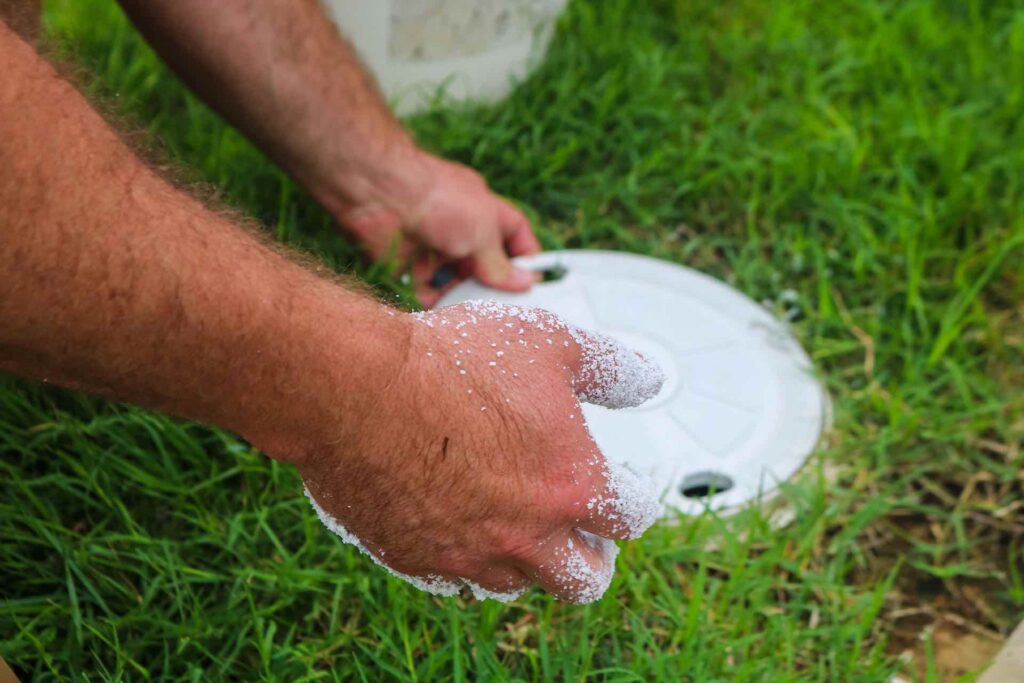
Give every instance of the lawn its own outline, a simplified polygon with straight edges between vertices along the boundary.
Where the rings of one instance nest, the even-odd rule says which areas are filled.
[[[292,468],[272,462],[229,433],[78,395],[3,378],[0,389],[0,654],[32,680],[425,680],[806,681],[969,680],[1024,610],[1024,3],[974,0],[649,0],[573,1],[544,65],[499,107],[437,109],[408,122],[425,146],[480,169],[496,189],[528,206],[546,247],[609,247],[673,260],[718,276],[755,298],[785,306],[835,399],[834,429],[802,478],[783,493],[798,513],[792,525],[774,530],[756,509],[725,520],[710,513],[657,528],[623,549],[616,580],[604,601],[585,607],[560,604],[536,590],[509,606],[429,596],[389,578],[319,525]],[[186,181],[211,185],[222,200],[258,218],[278,239],[316,253],[338,269],[354,270],[409,306],[413,302],[390,272],[364,269],[321,209],[175,82],[109,0],[59,0],[46,4],[46,28],[55,50],[82,65],[83,88],[182,168]]]

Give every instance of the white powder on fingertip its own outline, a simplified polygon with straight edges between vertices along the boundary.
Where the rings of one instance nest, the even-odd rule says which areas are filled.
[[[615,524],[617,532],[626,532],[627,538],[631,540],[638,538],[657,521],[661,508],[656,484],[648,477],[636,472],[623,463],[609,463],[604,472],[607,482],[605,491],[591,498],[587,505],[588,509],[597,511],[599,515]]]
[[[576,388],[580,400],[612,409],[619,409],[638,406],[657,395],[660,391],[666,379],[664,372],[657,363],[628,348],[613,338],[599,333],[589,332],[573,327],[568,330],[581,349],[581,385]]]
[[[580,605],[595,602],[605,594],[613,578],[618,548],[614,542],[578,529],[576,532],[599,558],[600,566],[596,568],[592,566],[583,553],[570,538],[566,547],[557,553],[556,566],[563,589],[570,593],[569,600]]]

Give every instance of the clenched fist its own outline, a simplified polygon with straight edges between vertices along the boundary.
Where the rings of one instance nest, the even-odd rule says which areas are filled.
[[[381,394],[367,399],[373,403],[346,439],[297,463],[314,506],[327,526],[397,575],[435,594],[452,594],[467,584],[478,597],[516,598],[535,581],[561,599],[582,604],[600,598],[612,580],[617,540],[638,538],[654,521],[659,508],[653,485],[626,468],[607,463],[585,426],[580,400],[618,409],[638,405],[658,394],[664,378],[658,366],[609,338],[571,327],[547,311],[484,302],[472,302],[407,317],[410,341],[404,364]]]

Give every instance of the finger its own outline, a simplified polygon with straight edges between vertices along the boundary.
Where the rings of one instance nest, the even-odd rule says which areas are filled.
[[[496,568],[472,579],[463,579],[467,587],[469,587],[475,598],[480,601],[490,599],[506,603],[521,597],[532,585],[532,581],[520,570],[513,568]]]
[[[378,232],[362,238],[364,248],[374,262],[384,262],[392,260],[400,264],[407,264],[412,262],[416,256],[418,250],[417,245],[397,232]]]
[[[415,289],[417,301],[426,309],[432,309],[437,305],[444,293],[425,285],[421,285]]]
[[[650,478],[635,472],[626,465],[619,463],[605,463],[602,458],[594,477],[593,493],[586,501],[582,501],[577,524],[579,528],[605,538],[621,540],[631,540],[639,538],[658,518],[661,508],[655,483]]]
[[[474,267],[473,274],[483,284],[490,287],[507,291],[524,291],[528,289],[537,281],[538,277],[535,272],[514,267],[501,244],[483,249],[473,256]]]
[[[456,264],[456,268],[459,278],[464,279],[468,279],[474,277],[475,265],[474,259],[466,257],[459,260]]]
[[[541,251],[541,246],[535,234],[528,218],[517,208],[502,199],[499,211],[499,220],[504,241],[510,256],[519,256],[537,253]]]
[[[581,401],[614,409],[638,406],[657,395],[663,386],[665,379],[664,373],[658,364],[612,338],[602,334],[570,327],[569,331],[575,342],[574,375],[573,388]]]
[[[460,269],[457,262],[442,262],[434,255],[421,256],[413,265],[412,277],[417,297],[424,307],[431,308],[449,291],[466,279],[465,276],[460,275]]]
[[[618,549],[613,541],[593,535],[585,531],[574,530],[567,535],[553,541],[550,551],[534,566],[527,573],[540,583],[543,588],[560,600],[580,604],[594,602],[603,596],[611,582]]]
[[[421,252],[413,262],[410,273],[411,275],[414,293],[421,304],[428,309],[433,307],[443,294],[436,288],[432,286],[432,279],[439,266],[439,260],[433,252]]]
[[[440,289],[436,289],[428,284],[422,285],[416,288],[416,296],[420,303],[427,309],[434,308],[448,292],[465,280],[456,278]]]

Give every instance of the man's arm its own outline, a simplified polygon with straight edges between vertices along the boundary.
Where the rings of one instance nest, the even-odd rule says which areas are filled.
[[[406,333],[380,305],[317,276],[265,245],[257,236],[174,189],[143,165],[67,83],[1,24],[0,61],[0,224],[3,232],[0,268],[5,274],[0,297],[0,347],[4,369],[229,427],[267,448],[285,435],[264,432],[264,427],[283,431],[329,419],[313,396],[342,380],[355,394],[383,384],[403,357]]]
[[[8,27],[27,41],[34,41],[40,28],[41,8],[41,0],[0,0],[0,21],[6,22]]]
[[[316,0],[225,0],[214,4],[203,0],[121,0],[122,5],[158,52],[195,91],[263,148],[379,257],[398,245],[402,257],[413,260],[417,248],[425,248],[433,259],[420,258],[413,274],[420,286],[445,261],[460,261],[464,274],[477,277],[491,285],[514,290],[527,288],[534,280],[532,273],[512,269],[508,256],[536,252],[539,248],[527,219],[519,211],[489,191],[483,180],[469,169],[423,153],[395,119],[350,45],[341,37]],[[421,286],[418,293],[431,305],[438,295]]]
[[[629,474],[610,472],[583,424],[574,390],[615,407],[641,402],[661,386],[648,362],[611,344],[570,330],[549,315],[488,307],[445,309],[422,319],[392,310],[300,265],[228,218],[169,186],[136,158],[82,98],[0,21],[0,272],[0,369],[234,429],[272,457],[294,462],[327,521],[346,526],[378,560],[409,576],[435,576],[457,588],[465,578],[490,591],[521,589],[534,579],[564,598],[580,601],[598,598],[612,576],[612,544],[581,536],[578,528],[609,538],[633,538],[652,521],[657,501],[641,497]]]

